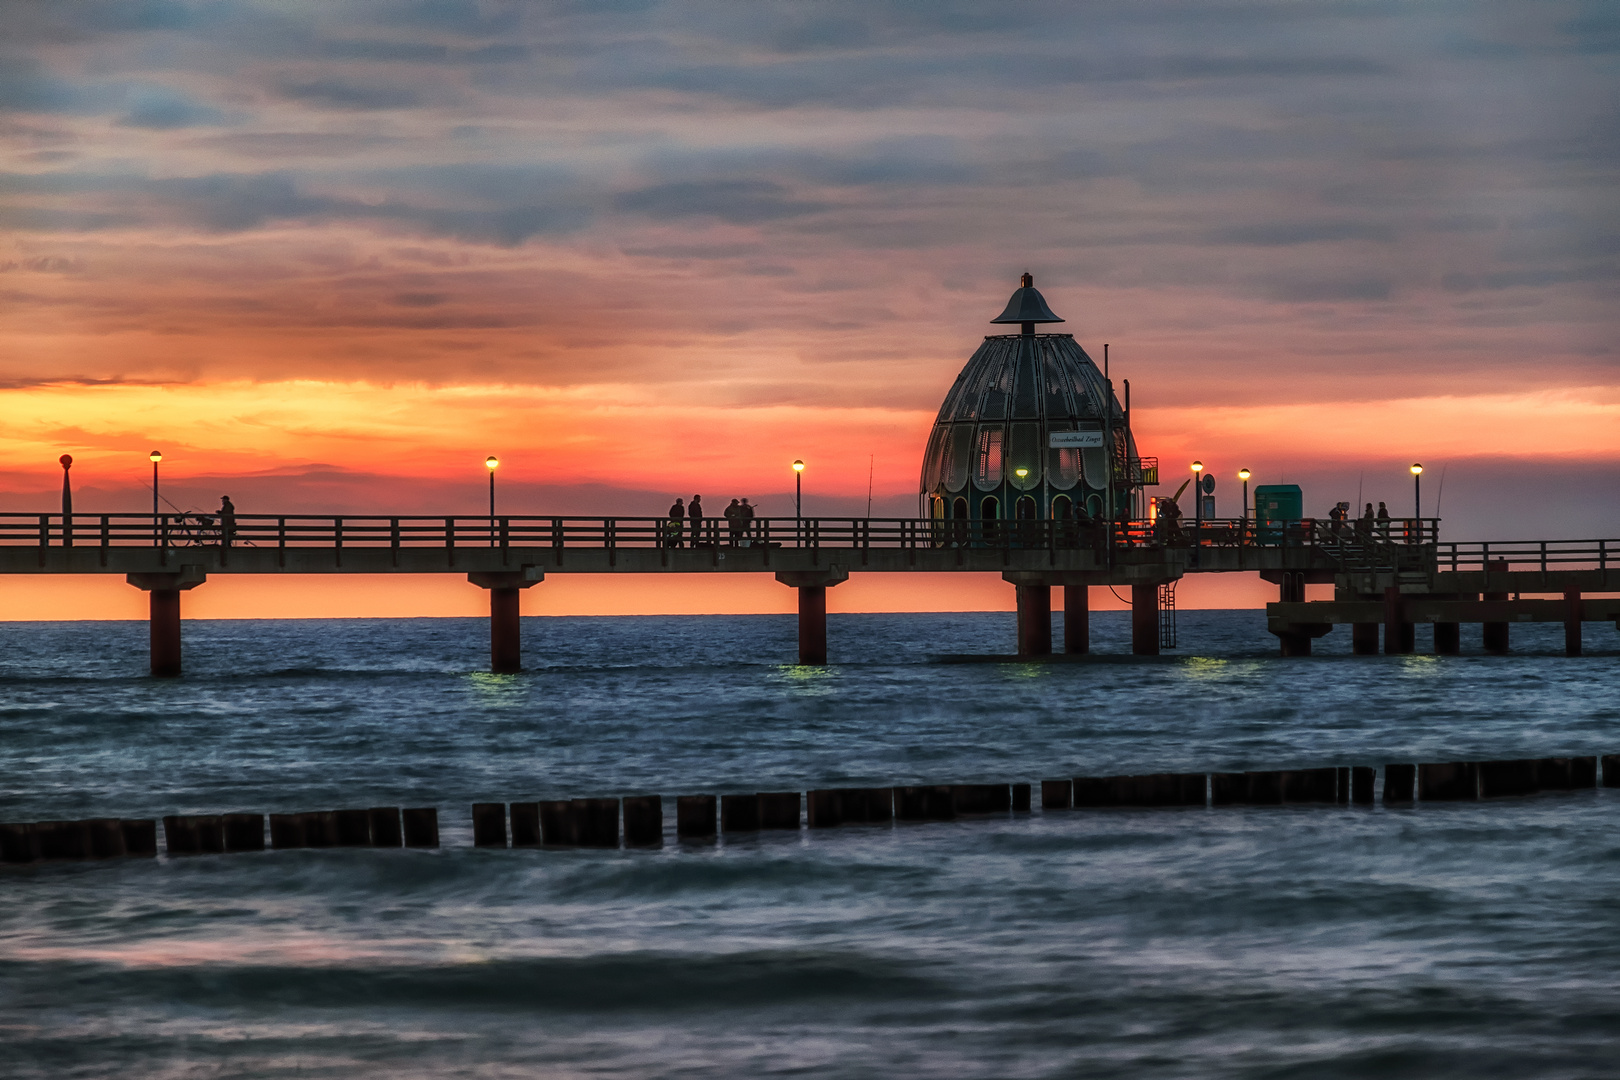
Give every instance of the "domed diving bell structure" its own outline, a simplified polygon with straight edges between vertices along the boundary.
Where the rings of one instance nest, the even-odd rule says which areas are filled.
[[[1019,324],[1021,333],[988,336],[966,364],[942,404],[925,451],[920,482],[930,516],[937,520],[1047,519],[1089,521],[1140,519],[1139,493],[1143,486],[1157,483],[1157,461],[1140,459],[1129,426],[1129,417],[1101,371],[1070,334],[1035,333],[1036,324],[1060,323],[1027,272],[995,324]]]

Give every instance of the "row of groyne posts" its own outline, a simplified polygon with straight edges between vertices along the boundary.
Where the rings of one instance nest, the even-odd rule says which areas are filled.
[[[719,837],[847,826],[941,821],[1031,812],[1031,783],[848,788],[675,797],[674,837],[681,842],[712,842]],[[1377,801],[1377,769],[1367,765],[1292,770],[1084,777],[1040,781],[1039,806],[1046,812],[1084,809],[1257,806],[1371,806]],[[379,807],[267,815],[260,813],[170,816],[162,818],[166,855],[181,856],[318,848],[438,848],[440,844],[437,808]],[[667,842],[663,796],[637,796],[472,804],[472,836],[478,848],[660,848]],[[1385,765],[1381,801],[1393,807],[1595,789],[1600,786],[1620,789],[1620,755]],[[158,828],[155,820],[106,818],[102,819],[0,824],[0,862],[7,865],[158,856]]]

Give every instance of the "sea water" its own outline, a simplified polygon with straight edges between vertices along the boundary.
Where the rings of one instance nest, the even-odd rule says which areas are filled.
[[[144,623],[0,624],[0,820],[437,805],[445,844],[439,851],[342,849],[0,868],[0,1075],[8,1077],[646,1077],[798,1075],[867,1077],[1587,1077],[1620,1075],[1620,789],[1400,809],[1316,807],[1077,811],[737,837],[652,851],[487,850],[470,847],[470,803],[646,793],[666,795],[922,783],[1028,781],[1084,774],[1292,768],[1620,752],[1620,637],[1589,625],[1587,656],[1564,658],[1560,627],[1515,627],[1514,656],[1484,657],[1467,629],[1464,656],[1351,657],[1344,628],[1317,643],[1315,658],[1280,659],[1259,612],[1182,612],[1179,649],[1159,659],[1127,657],[1125,615],[1094,614],[1095,662],[941,664],[935,656],[1010,650],[1010,614],[832,616],[829,667],[795,667],[792,617],[527,618],[523,675],[489,676],[483,620],[187,622],[185,678],[147,678]]]

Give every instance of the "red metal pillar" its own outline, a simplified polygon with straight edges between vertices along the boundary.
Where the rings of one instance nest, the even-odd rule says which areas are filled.
[[[1132,604],[1132,652],[1136,655],[1159,655],[1159,621],[1157,596],[1158,586],[1153,584],[1133,584],[1131,588]]]
[[[1487,652],[1496,655],[1506,655],[1510,648],[1510,624],[1506,622],[1485,622],[1482,627],[1483,645]],[[1487,574],[1508,572],[1509,566],[1507,560],[1493,561],[1486,562],[1484,569]],[[1487,591],[1482,594],[1482,600],[1489,602],[1503,602],[1508,600],[1508,593],[1504,591]]]
[[[827,658],[826,586],[814,585],[804,585],[797,588],[799,613],[798,619],[799,663],[805,665],[826,665]]]
[[[1065,654],[1084,654],[1089,652],[1089,587],[1084,585],[1064,585],[1063,590],[1064,618],[1063,645]]]
[[[1564,623],[1566,656],[1580,656],[1582,652],[1582,630],[1583,606],[1580,591],[1566,591],[1564,595],[1565,611],[1565,619]]]
[[[180,593],[192,589],[206,581],[206,576],[199,566],[183,566],[178,572],[132,573],[126,575],[126,583],[149,593],[149,646],[151,675],[158,677],[178,677],[182,671],[182,654],[180,614]]]
[[[180,608],[180,590],[172,588],[155,588],[149,591],[150,613],[149,633],[151,674],[156,677],[178,677],[182,671]]]
[[[798,602],[799,663],[806,665],[826,665],[828,658],[826,589],[848,580],[848,572],[841,569],[831,568],[824,570],[794,571],[778,571],[775,576],[778,582],[796,589]]]
[[[1016,589],[1018,634],[1018,652],[1020,656],[1046,656],[1052,653],[1051,612],[1051,587],[1047,585],[1017,585]]]
[[[515,674],[522,670],[521,647],[520,592],[544,581],[544,573],[534,566],[525,566],[516,571],[472,572],[467,575],[470,583],[490,592],[491,672],[497,674]]]
[[[522,671],[521,650],[520,591],[516,587],[490,587],[491,672],[498,674],[514,674]]]

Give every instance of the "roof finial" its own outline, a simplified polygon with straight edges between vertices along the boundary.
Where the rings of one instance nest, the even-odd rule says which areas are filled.
[[[1026,271],[1021,277],[1021,287],[1010,297],[1005,311],[991,323],[1012,323],[1021,324],[1024,333],[1032,333],[1034,323],[1057,323],[1065,321],[1052,312],[1041,295],[1033,286],[1033,276]]]

